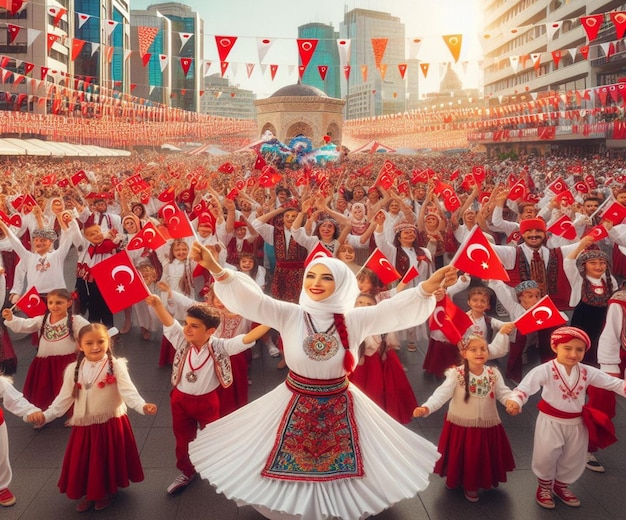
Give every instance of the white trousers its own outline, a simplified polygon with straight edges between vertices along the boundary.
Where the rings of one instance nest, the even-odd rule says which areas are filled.
[[[588,431],[582,422],[582,418],[570,419],[559,419],[540,412],[536,422],[532,460],[532,471],[538,478],[546,480],[556,480],[568,484],[575,482],[582,474],[585,468],[588,437]]]

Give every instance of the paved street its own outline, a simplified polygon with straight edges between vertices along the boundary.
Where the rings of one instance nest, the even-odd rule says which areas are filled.
[[[7,412],[11,458],[14,474],[11,488],[17,498],[16,506],[0,510],[0,519],[21,519],[30,520],[78,518],[157,520],[213,519],[218,520],[257,520],[263,518],[250,507],[240,508],[216,493],[206,481],[196,480],[179,496],[169,497],[164,490],[178,472],[175,467],[174,440],[170,425],[169,394],[169,370],[157,366],[160,338],[147,342],[140,339],[139,329],[133,329],[122,341],[116,352],[118,356],[128,358],[131,375],[146,400],[157,403],[160,408],[157,416],[142,416],[129,411],[144,467],[146,480],[121,491],[110,509],[99,512],[78,513],[75,509],[77,503],[60,494],[56,485],[69,432],[60,419],[39,432]],[[510,475],[509,482],[492,491],[483,492],[479,503],[471,504],[465,500],[461,490],[447,490],[439,476],[431,476],[431,485],[416,497],[401,503],[375,517],[380,520],[436,519],[524,519],[624,519],[626,471],[625,442],[620,442],[601,453],[600,457],[607,467],[607,473],[597,474],[587,471],[572,488],[582,501],[582,507],[576,510],[559,503],[554,511],[543,510],[534,502],[535,480],[530,468],[535,407],[529,406],[520,417],[508,417],[501,408],[501,414],[515,454],[517,469]],[[264,352],[262,358],[252,361],[250,390],[252,400],[281,382],[286,372],[275,369],[276,361]],[[433,379],[422,374],[423,344],[417,353],[401,352],[401,358],[408,368],[408,374],[419,401],[423,403],[438,383]],[[29,337],[15,340],[19,363],[14,385],[20,390],[29,363],[35,352]],[[445,412],[441,410],[426,419],[414,420],[410,427],[436,444]],[[626,439],[626,413],[624,400],[619,399],[616,422],[619,438]]]

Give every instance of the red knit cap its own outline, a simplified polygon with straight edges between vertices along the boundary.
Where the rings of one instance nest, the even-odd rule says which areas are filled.
[[[585,345],[585,350],[588,351],[591,345],[591,341],[586,332],[578,328],[569,326],[557,328],[551,335],[551,346],[554,347],[559,344],[568,342],[573,339],[577,339],[583,341]]]
[[[540,218],[533,218],[529,219],[525,219],[520,221],[520,234],[524,234],[527,231],[534,229],[540,230],[546,233],[546,225],[544,220]]]

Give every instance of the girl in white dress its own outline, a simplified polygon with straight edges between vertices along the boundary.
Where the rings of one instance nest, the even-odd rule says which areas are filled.
[[[264,396],[204,428],[190,447],[190,457],[197,471],[220,491],[239,505],[251,505],[269,519],[321,520],[330,518],[359,519],[376,514],[399,501],[413,496],[428,485],[428,478],[439,456],[434,445],[402,426],[348,381],[347,374],[353,370],[361,342],[367,337],[423,322],[434,309],[436,299],[430,295],[440,286],[454,283],[457,271],[452,267],[441,269],[418,287],[404,292],[373,307],[352,307],[358,291],[355,277],[344,263],[335,258],[317,258],[307,265],[299,304],[279,301],[265,295],[251,278],[241,273],[223,271],[209,250],[196,243],[192,248],[192,257],[214,274],[216,294],[229,309],[257,322],[262,322],[279,330],[284,340],[284,356],[290,371],[285,382]]]

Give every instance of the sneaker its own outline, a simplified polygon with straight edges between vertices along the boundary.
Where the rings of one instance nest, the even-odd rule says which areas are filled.
[[[8,507],[14,505],[16,502],[16,498],[8,488],[3,488],[5,489],[0,490],[0,506],[4,507]]]
[[[271,357],[275,358],[280,356],[280,350],[272,343],[268,343],[267,347],[268,351],[268,353]]]
[[[596,472],[601,473],[605,472],[605,468],[602,465],[596,458],[593,454],[588,452],[587,455],[586,464],[586,468],[592,471]]]
[[[540,486],[538,486],[536,493],[536,500],[538,504],[542,507],[546,509],[555,509],[555,503],[553,499],[552,491],[548,488]]]
[[[185,489],[186,486],[190,484],[196,475],[188,476],[184,474],[180,474],[180,475],[176,477],[174,481],[168,486],[167,491],[168,494],[175,494]]]
[[[96,501],[95,502],[94,508],[96,511],[100,511],[105,509],[109,507],[112,503],[114,499],[114,495],[107,495],[104,499]]]
[[[571,492],[567,485],[555,485],[553,489],[554,495],[558,498],[565,504],[571,507],[579,507],[581,504],[580,500]]]
[[[85,495],[80,501],[76,507],[77,511],[82,513],[87,511],[92,507],[93,503],[93,501],[89,500]]]
[[[479,495],[477,491],[469,491],[465,490],[464,493],[465,498],[470,502],[475,503],[479,501]]]

